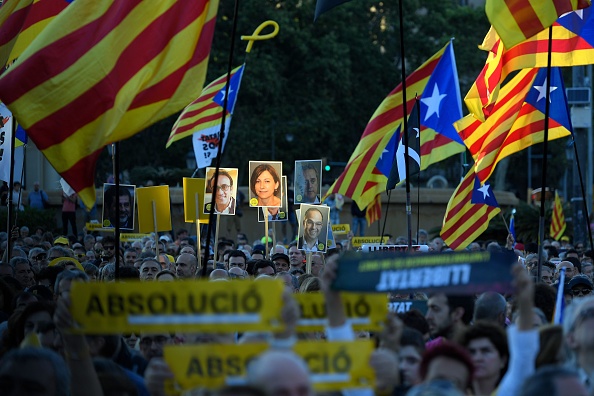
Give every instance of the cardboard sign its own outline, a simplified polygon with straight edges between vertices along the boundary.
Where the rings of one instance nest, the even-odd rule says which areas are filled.
[[[88,222],[84,225],[88,232],[89,231],[104,231],[103,227],[101,223],[94,223]],[[113,231],[113,229],[107,229],[105,230]]]
[[[389,237],[385,236],[384,235],[383,240],[381,236],[372,236],[368,237],[353,237],[351,243],[352,247],[360,247],[364,244],[384,244],[388,242]]]
[[[194,345],[169,345],[164,347],[164,358],[174,375],[176,384],[184,390],[200,387],[216,389],[226,385],[238,385],[246,383],[246,374],[249,363],[269,348],[269,344],[246,344],[238,345],[232,344],[228,345],[220,344],[196,344]]]
[[[184,211],[185,223],[195,223],[196,219],[198,219],[200,224],[208,224],[209,220],[209,213],[204,214],[201,209],[204,202],[205,180],[204,178],[183,178]]]
[[[120,185],[118,194],[116,197],[116,184],[106,183],[103,186],[102,223],[104,227],[111,228],[115,227],[117,221],[121,229],[126,230],[134,230],[135,201],[135,195],[136,186],[123,184]],[[119,220],[116,216],[116,205],[119,205]]]
[[[283,285],[280,281],[253,282],[249,281],[235,282],[179,281],[172,288],[159,282],[85,283],[73,282],[71,293],[71,312],[75,321],[80,325],[80,329],[72,329],[86,334],[107,334],[149,332],[231,332],[254,331],[275,331],[281,329],[280,316]]]
[[[359,330],[378,331],[382,329],[385,321],[388,310],[388,299],[387,294],[340,293],[341,295],[347,318],[355,330]],[[319,293],[300,293],[293,295],[300,307],[301,314],[297,326],[297,332],[324,331],[324,328],[327,324],[327,318],[325,302],[323,294]]]
[[[164,231],[168,231],[172,230],[170,205],[169,186],[156,186],[152,187],[136,188],[138,207],[138,215],[139,233],[145,233]],[[154,223],[155,215],[156,217],[156,230]]]
[[[360,249],[365,252],[383,252],[381,251],[388,252],[408,252],[408,245],[393,245],[371,244],[363,244]],[[429,250],[428,245],[411,245],[412,251],[424,252],[428,252]]]
[[[332,232],[336,235],[344,235],[348,234],[349,231],[350,233],[351,227],[350,229],[350,224],[336,224],[331,226]]]
[[[489,290],[504,293],[511,292],[511,266],[518,260],[512,252],[493,254],[486,252],[465,252],[463,253],[421,254],[406,255],[402,254],[375,253],[363,254],[352,253],[347,254],[341,259],[337,276],[332,285],[333,289],[356,292],[387,292],[410,293],[421,291],[426,292],[439,292],[471,295]]]
[[[261,207],[258,210],[258,222],[265,222],[264,214],[264,210],[268,211],[267,212],[269,222],[284,222],[288,221],[288,211],[287,180],[287,176],[282,176],[281,180],[282,198],[282,204],[280,208],[276,208],[270,207],[269,208]]]
[[[150,237],[150,234],[134,233],[121,233],[120,236],[120,241],[125,242],[130,242],[139,241],[146,237]]]
[[[174,374],[175,382],[184,390],[200,387],[212,389],[218,388],[224,385],[240,385],[246,383],[247,368],[251,361],[270,347],[266,344],[220,345],[211,344],[204,345],[183,345],[177,346],[169,345],[164,347],[164,358]],[[316,391],[337,391],[347,388],[373,387],[374,379],[373,369],[369,365],[369,360],[374,348],[372,341],[354,341],[352,342],[297,342],[294,346],[293,351],[302,357],[308,365],[312,382]]]

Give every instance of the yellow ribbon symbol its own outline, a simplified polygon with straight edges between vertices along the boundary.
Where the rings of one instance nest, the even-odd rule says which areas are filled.
[[[246,36],[241,36],[241,40],[249,41],[246,49],[246,53],[250,53],[253,45],[255,41],[259,41],[266,40],[273,38],[279,33],[279,26],[277,22],[270,20],[264,22],[257,27],[252,35]],[[267,26],[273,26],[273,30],[271,33],[260,35],[260,34]]]

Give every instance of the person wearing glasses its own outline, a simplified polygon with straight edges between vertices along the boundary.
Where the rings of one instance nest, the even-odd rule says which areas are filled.
[[[213,193],[215,197],[214,213],[219,214],[235,215],[236,201],[233,195],[233,180],[230,174],[223,170],[220,169],[215,189],[215,179],[214,175],[209,179],[208,184],[207,193]],[[205,212],[210,212],[210,203],[205,204]]]
[[[325,243],[320,241],[319,238],[321,232],[324,224],[324,219],[321,211],[316,208],[309,208],[303,216],[303,225],[302,223],[303,234],[299,239],[298,245],[300,249],[307,251],[325,251]]]
[[[583,275],[578,275],[573,277],[567,286],[574,300],[577,298],[582,298],[591,295],[594,286],[591,280],[587,276]]]

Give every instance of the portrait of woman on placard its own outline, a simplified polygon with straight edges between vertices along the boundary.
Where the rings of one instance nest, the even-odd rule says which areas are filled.
[[[281,207],[281,182],[280,177],[274,167],[266,163],[264,163],[257,166],[252,172],[250,180],[250,188],[253,195],[256,199],[250,199],[250,206],[265,207]],[[257,203],[253,202],[257,199]]]

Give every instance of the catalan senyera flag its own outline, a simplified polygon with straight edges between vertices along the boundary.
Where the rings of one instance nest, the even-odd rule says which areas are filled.
[[[51,20],[68,6],[73,0],[9,0],[4,2],[0,8],[0,69],[13,61],[20,56],[26,47],[35,39]]]
[[[476,118],[484,121],[490,114],[499,92],[499,84],[513,71],[525,68],[542,67],[547,67],[548,41],[549,34],[546,30],[519,44],[509,49],[504,48],[495,30],[491,28],[480,48],[489,52],[485,66],[466,96],[465,101],[467,108]],[[594,13],[591,7],[562,15],[552,26],[552,42],[551,65],[559,67],[585,65],[594,63]]]
[[[488,227],[490,220],[501,212],[492,190],[488,183],[481,184],[472,167],[471,168],[454,192],[447,206],[440,235],[450,248],[454,250],[463,250],[471,243],[477,239]]]
[[[566,223],[563,211],[562,203],[557,191],[555,191],[555,197],[550,228],[550,236],[556,240],[560,240],[564,233],[566,229]]]
[[[452,44],[450,42],[407,77],[407,118],[414,107],[416,93],[421,97],[421,129],[420,133],[421,147],[421,170],[426,169],[429,165],[465,150],[451,123],[461,116],[461,102]],[[366,208],[376,200],[376,196],[384,192],[395,154],[395,149],[387,154],[386,148],[403,121],[402,86],[400,83],[379,106],[368,123],[358,144],[350,158],[343,172],[331,187],[327,194],[338,193],[355,200],[360,208]],[[389,166],[377,167],[378,161],[385,154],[391,156]]]
[[[113,142],[125,139],[143,130],[155,122],[179,111],[192,101],[203,86],[213,36],[218,0],[201,0],[186,2],[171,0],[136,0],[116,1],[76,0],[54,18],[8,70],[0,78],[0,97],[52,165],[77,192],[87,207],[92,207],[95,200],[95,165],[103,147]]]
[[[547,69],[525,69],[520,72],[502,88],[498,100],[490,117],[483,123],[470,115],[458,121],[455,125],[474,159],[476,174],[481,182],[485,182],[493,172],[497,163],[503,158],[544,140],[544,136],[546,81]],[[549,124],[549,140],[555,139],[570,135],[572,128],[562,77],[559,68],[551,68]]]
[[[590,0],[540,0],[536,1],[528,0],[486,0],[485,7],[485,11],[489,20],[500,36],[506,48],[510,48],[519,43],[537,34],[550,26],[563,14],[575,10],[586,8],[590,6]]]

